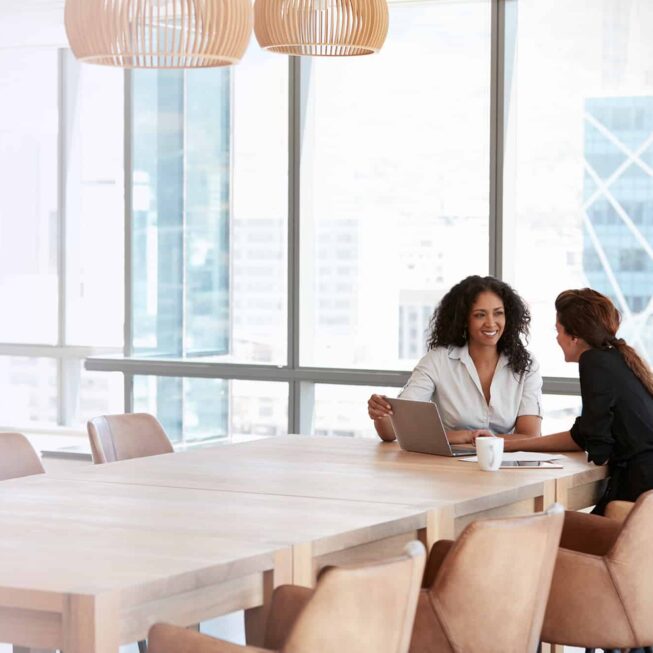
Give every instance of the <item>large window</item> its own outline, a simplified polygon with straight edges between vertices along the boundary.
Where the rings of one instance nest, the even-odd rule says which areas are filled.
[[[285,364],[287,359],[287,264],[288,200],[288,58],[271,55],[252,44],[243,60],[234,71],[232,91],[233,120],[232,127],[231,249],[230,264],[230,342],[228,360],[264,364]]]
[[[555,342],[553,299],[561,289],[589,285],[611,296],[624,314],[622,334],[649,358],[653,357],[653,4],[649,0],[428,0],[390,3],[390,34],[379,55],[349,58],[289,58],[265,52],[253,43],[239,65],[223,69],[131,72],[80,65],[62,50],[3,50],[0,54],[0,297],[12,313],[0,326],[0,375],[13,389],[5,395],[5,421],[77,425],[90,414],[135,409],[156,413],[176,443],[198,443],[236,433],[243,438],[290,432],[373,436],[364,402],[373,390],[396,394],[425,348],[426,328],[435,305],[450,286],[468,274],[494,274],[511,282],[530,304],[533,313],[531,349],[545,371],[545,432],[567,428],[579,410],[576,368],[565,364]]]
[[[287,145],[288,75],[286,60],[255,51],[239,67],[183,71],[134,71],[131,76],[131,339],[126,348],[136,356],[202,362],[284,363],[286,351]],[[235,429],[242,434],[279,431],[279,422],[287,423],[287,385],[284,408],[266,388],[275,386],[284,392],[284,384],[246,383],[239,386],[222,380],[175,377],[140,376],[135,379],[134,404],[156,413],[174,440],[190,442],[224,436]],[[272,406],[263,422],[255,417],[260,404]]]
[[[507,63],[509,82],[506,106],[508,146],[504,196],[505,273],[529,301],[533,310],[533,347],[548,375],[576,376],[576,366],[565,365],[555,341],[553,300],[562,289],[590,286],[610,296],[623,314],[622,334],[643,353],[653,360],[653,44],[649,31],[653,25],[653,4],[647,0],[521,0],[510,3],[515,12],[509,20],[514,30],[514,53]]]
[[[122,348],[124,337],[124,248],[123,97],[123,76],[121,71],[104,67],[80,65],[66,52],[62,77],[66,119],[64,151],[67,161],[65,179],[65,239],[62,252],[65,258],[66,326],[65,341],[69,344]]]
[[[119,374],[100,374],[82,369],[85,356],[103,351],[121,351],[123,339],[123,240],[122,76],[120,71],[81,66],[68,54],[54,49],[17,49],[0,50],[0,281],[0,301],[5,309],[0,328],[0,380],[3,389],[0,425],[33,430],[55,426],[80,428],[94,414],[121,411],[124,404],[123,377]]]
[[[435,305],[450,286],[468,273],[488,273],[489,205],[490,1],[470,2],[425,2],[390,5],[390,32],[385,46],[377,56],[348,59],[306,57],[303,84],[306,97],[302,127],[301,202],[301,365],[409,370],[425,350],[425,328]]]
[[[285,285],[287,153],[287,70],[285,59],[261,54],[238,67],[185,71],[135,71],[132,75],[132,272],[132,352],[141,355],[269,363],[285,361]]]
[[[367,400],[372,393],[379,393],[394,396],[397,392],[396,388],[372,386],[353,386],[329,384],[315,384],[313,416],[310,432],[319,435],[335,435],[347,437],[362,437],[373,438],[377,437],[373,424],[367,413]]]
[[[57,51],[0,50],[0,189],[0,303],[5,309],[5,319],[0,320],[0,342],[56,344],[58,337],[57,311],[59,296],[57,277],[58,256],[57,241],[59,235],[58,214],[58,153],[59,111],[57,75],[58,61]]]
[[[271,67],[281,59],[249,51],[244,62],[251,84],[249,94],[238,94],[242,68],[233,69],[228,101],[221,95],[232,139],[220,142],[228,151],[230,176],[221,178],[231,203],[223,217],[230,236],[221,246],[227,261],[219,275],[229,275],[228,300],[213,312],[213,337],[225,339],[196,354],[179,342],[174,354],[190,365],[213,361],[215,377],[288,383],[289,431],[370,435],[364,400],[375,387],[394,394],[424,350],[425,330],[434,306],[449,286],[470,273],[495,274],[512,282],[531,304],[533,317],[531,350],[544,366],[547,407],[544,431],[558,430],[577,413],[577,383],[554,377],[574,377],[576,369],[563,363],[554,338],[553,297],[565,287],[591,285],[612,296],[624,313],[623,333],[648,355],[649,344],[652,200],[651,47],[647,29],[653,26],[653,8],[642,0],[629,0],[627,11],[619,0],[498,0],[446,2],[390,3],[390,37],[380,54],[369,58],[291,60],[289,77]],[[177,339],[182,337],[188,319],[178,312]],[[153,302],[161,289],[157,281],[146,297]],[[287,177],[282,151],[287,147],[290,173]],[[290,104],[280,99],[287,85]],[[121,367],[98,363],[103,370]],[[253,90],[263,88],[268,101]]]
[[[204,441],[218,440],[231,436],[243,439],[287,433],[288,389],[286,384],[255,381],[226,381],[219,379],[162,377],[158,376],[134,376],[134,411],[155,413],[173,442],[191,444]]]
[[[132,302],[133,348],[136,353],[149,352],[172,357],[202,353],[223,354],[228,344],[229,176],[230,148],[229,68],[215,71],[135,71],[132,76],[132,180]]]

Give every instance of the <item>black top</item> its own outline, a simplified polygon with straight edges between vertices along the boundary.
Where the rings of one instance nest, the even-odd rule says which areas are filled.
[[[613,497],[634,500],[642,492],[653,488],[653,398],[628,366],[619,351],[615,347],[606,350],[590,349],[581,354],[579,362],[580,383],[583,407],[581,416],[577,418],[571,430],[571,436],[578,445],[588,453],[588,460],[600,465],[609,461],[612,467],[620,467],[625,471],[619,484]],[[636,484],[626,491],[625,485],[630,485]]]

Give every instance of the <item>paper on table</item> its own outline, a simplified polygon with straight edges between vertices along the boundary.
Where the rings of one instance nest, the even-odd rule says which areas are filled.
[[[504,452],[502,460],[505,461],[518,461],[523,462],[546,461],[550,461],[559,459],[563,457],[562,454],[533,452]],[[477,462],[477,456],[473,456],[469,457],[460,457],[459,460],[466,462]]]

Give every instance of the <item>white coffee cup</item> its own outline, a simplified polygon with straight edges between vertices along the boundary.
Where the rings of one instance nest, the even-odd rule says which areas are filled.
[[[502,461],[504,445],[504,439],[499,437],[482,436],[476,438],[475,442],[478,461],[480,468],[485,471],[495,471],[499,469]]]

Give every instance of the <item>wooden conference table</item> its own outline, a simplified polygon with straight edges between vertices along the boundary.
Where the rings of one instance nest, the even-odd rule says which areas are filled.
[[[365,440],[288,436],[235,445],[220,446],[83,468],[77,471],[0,482],[0,640],[36,648],[61,648],[67,653],[116,653],[119,644],[142,639],[152,623],[163,620],[187,626],[237,609],[248,609],[248,638],[258,642],[272,587],[289,582],[311,586],[322,565],[373,558],[398,553],[406,541],[418,537],[428,545],[442,537],[452,537],[475,518],[532,513],[557,500],[573,510],[593,504],[606,470],[586,463],[584,454],[565,455],[563,469],[481,472],[476,465],[458,460],[403,452],[395,445]]]

